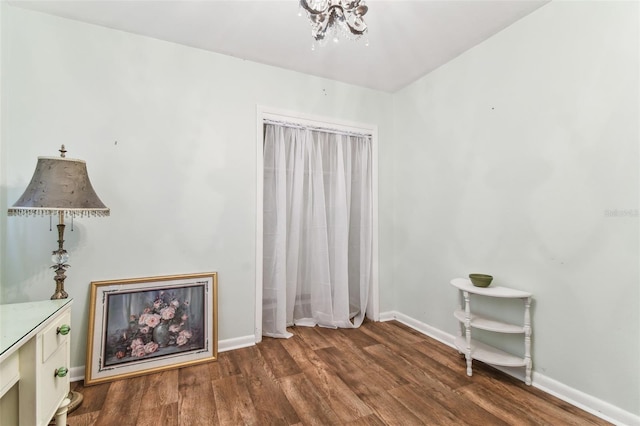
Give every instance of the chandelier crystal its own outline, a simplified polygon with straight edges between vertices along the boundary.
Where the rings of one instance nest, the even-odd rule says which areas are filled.
[[[328,32],[340,33],[348,38],[357,39],[367,32],[367,26],[362,17],[369,11],[364,0],[300,0],[300,6],[307,11],[312,30],[312,35],[316,41],[320,41],[324,40]]]

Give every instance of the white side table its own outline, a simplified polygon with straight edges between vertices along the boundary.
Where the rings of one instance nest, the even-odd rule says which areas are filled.
[[[46,426],[55,415],[57,424],[66,424],[66,406],[68,406],[70,353],[70,328],[72,299],[63,299],[13,304],[0,305],[0,395],[3,411],[0,415],[3,426]],[[14,395],[4,395],[13,391],[15,383],[19,384],[17,394],[17,407],[12,402],[16,399]],[[3,395],[11,402],[5,405]]]
[[[472,360],[475,359],[492,365],[510,367],[525,367],[525,384],[531,385],[532,362],[531,355],[531,339],[532,331],[530,309],[532,294],[528,292],[497,286],[492,286],[484,288],[474,286],[469,279],[463,278],[451,279],[451,284],[461,292],[461,304],[454,313],[455,318],[462,324],[460,336],[455,339],[455,344],[459,351],[465,354],[467,365],[467,375],[472,376]],[[474,294],[486,297],[509,299],[521,299],[524,304],[524,315],[523,326],[483,317],[472,312],[470,294]],[[516,356],[476,340],[472,338],[472,332],[474,328],[500,333],[522,334],[524,343],[524,358]]]

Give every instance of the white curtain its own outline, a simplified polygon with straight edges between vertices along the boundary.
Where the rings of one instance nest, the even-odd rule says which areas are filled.
[[[307,129],[272,123],[265,125],[264,158],[263,326],[263,335],[274,337],[291,337],[285,327],[293,325],[352,328],[360,326],[364,320],[371,283],[372,267],[372,149],[370,136]]]

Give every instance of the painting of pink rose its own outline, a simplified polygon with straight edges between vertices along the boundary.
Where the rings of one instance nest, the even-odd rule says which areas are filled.
[[[116,307],[111,313],[115,319],[121,317],[125,319],[109,333],[105,353],[105,366],[123,364],[145,358],[151,358],[169,355],[173,353],[199,350],[205,346],[203,317],[205,309],[203,288],[200,287],[142,291],[133,295],[129,293],[110,295],[111,301]]]
[[[91,283],[91,299],[89,313],[90,326],[87,338],[86,365],[84,385],[92,385],[139,375],[154,373],[197,363],[217,361],[217,273],[210,273],[136,278],[121,280],[95,281]]]
[[[178,346],[182,346],[186,344],[192,336],[191,332],[187,330],[182,330],[178,335],[176,342]]]
[[[157,326],[160,322],[161,318],[161,316],[157,314],[150,314],[149,316],[148,314],[145,323],[148,326],[152,328]]]
[[[144,350],[145,354],[150,354],[158,350],[159,345],[155,342],[152,341],[144,345]]]
[[[169,320],[175,317],[175,309],[173,306],[169,306],[164,308],[160,311],[161,318],[164,320]]]

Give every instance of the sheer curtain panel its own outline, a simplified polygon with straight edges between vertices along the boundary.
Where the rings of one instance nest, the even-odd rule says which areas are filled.
[[[285,327],[293,325],[352,328],[360,326],[364,320],[372,277],[372,145],[370,136],[302,128],[285,124],[267,123],[265,127],[264,152],[263,330],[263,335],[274,337],[291,337]]]

